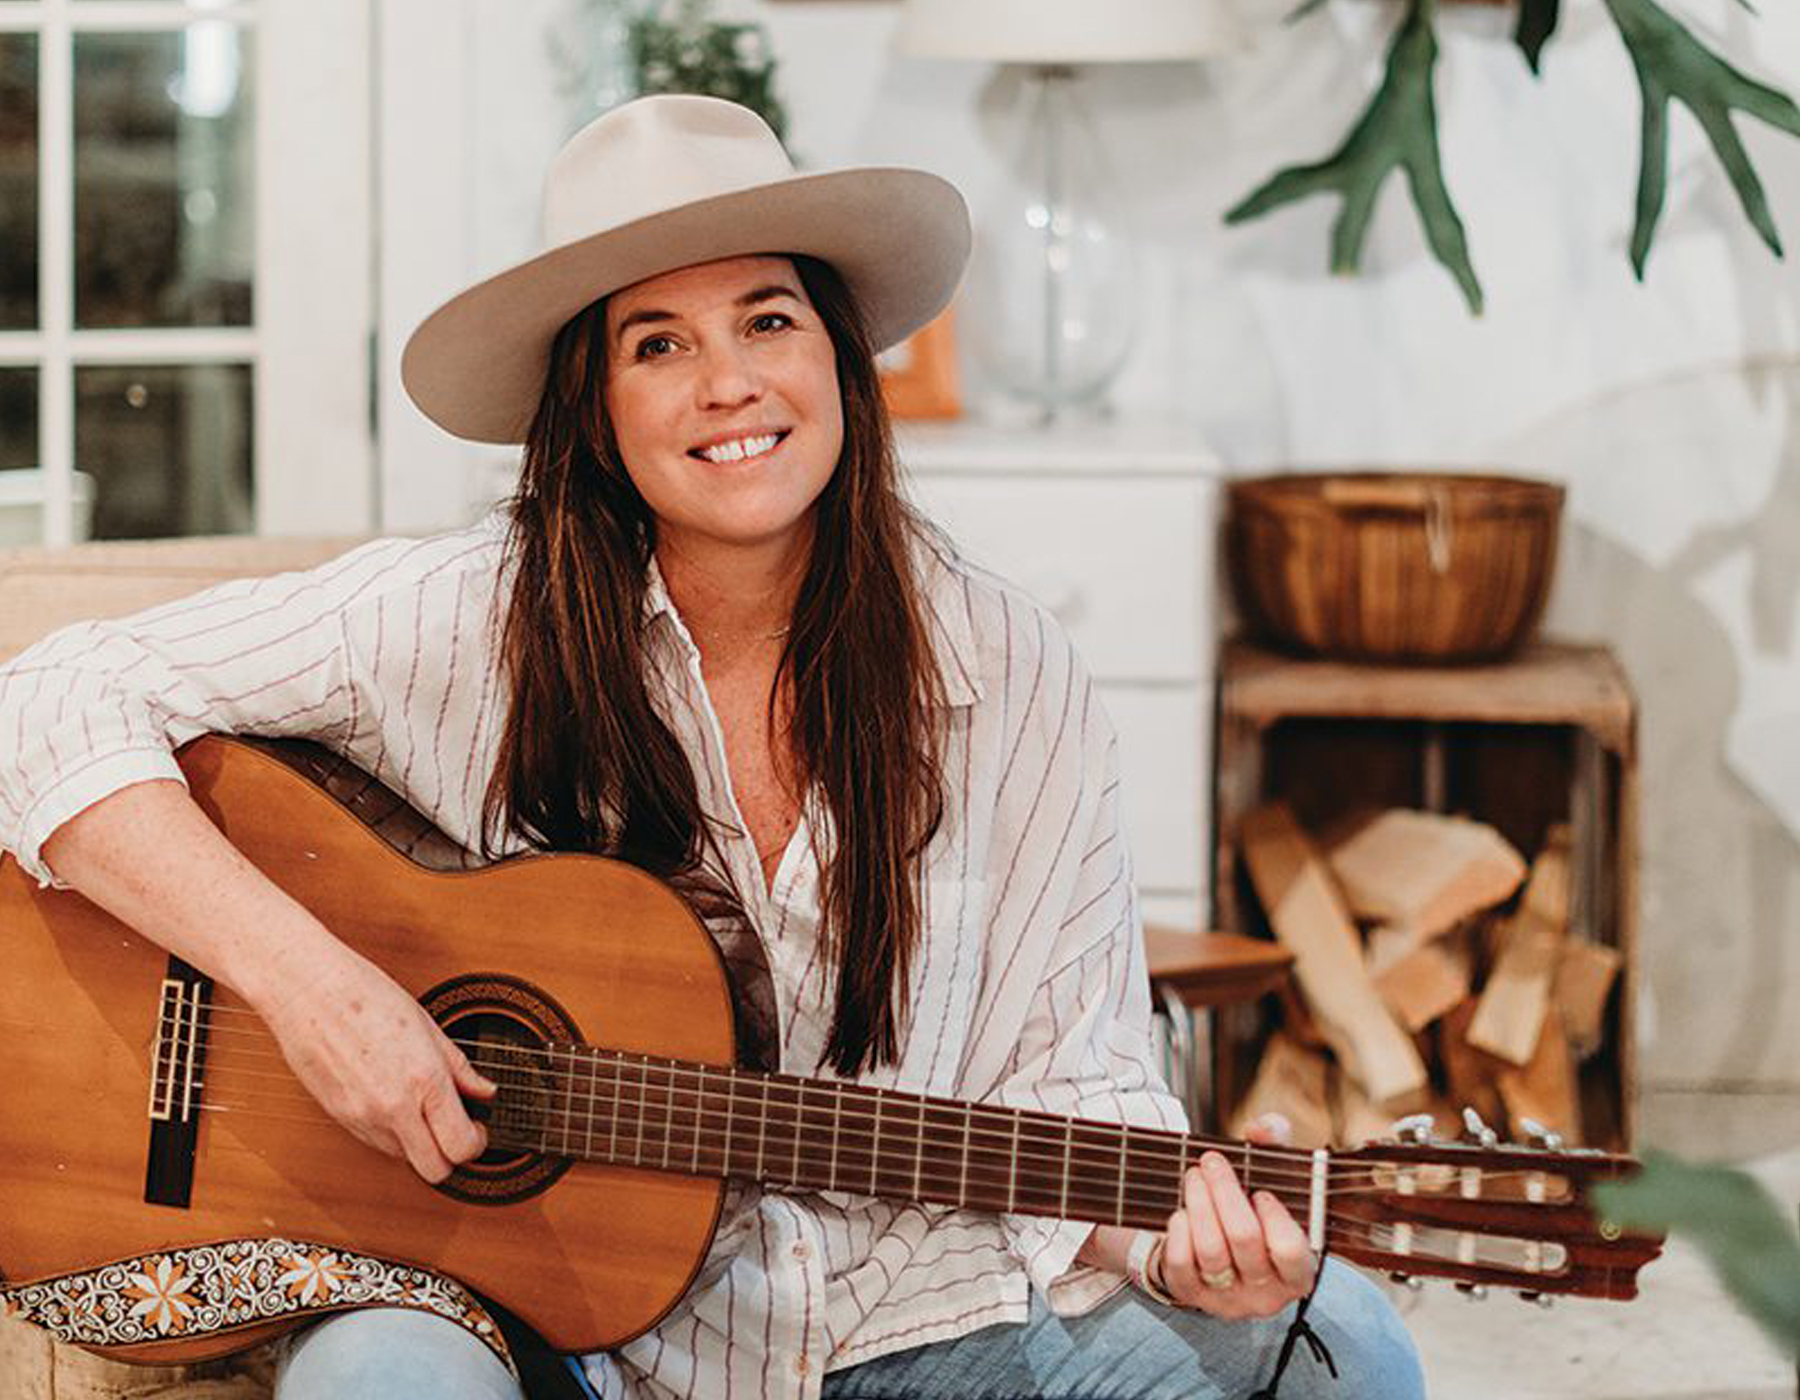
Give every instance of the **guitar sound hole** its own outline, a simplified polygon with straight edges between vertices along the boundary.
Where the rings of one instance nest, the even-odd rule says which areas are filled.
[[[534,1154],[525,1144],[545,1141],[548,1129],[548,1114],[557,1083],[545,1046],[518,1021],[497,1013],[479,1013],[456,1019],[444,1028],[480,1072],[499,1086],[500,1091],[492,1101],[465,1100],[472,1117],[488,1126],[491,1146],[473,1165],[478,1168],[494,1169],[518,1164]]]
[[[538,987],[504,974],[470,974],[439,985],[421,999],[426,1009],[481,1073],[500,1087],[491,1102],[469,1101],[470,1114],[487,1127],[491,1147],[477,1159],[462,1166],[436,1188],[460,1200],[484,1204],[509,1204],[547,1190],[570,1166],[569,1158],[557,1153],[555,1106],[565,1095],[561,1065],[568,1052],[561,1049],[582,1039],[565,1010]]]

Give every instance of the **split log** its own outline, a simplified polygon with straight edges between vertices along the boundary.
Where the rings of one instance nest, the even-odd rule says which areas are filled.
[[[1570,838],[1567,826],[1553,827],[1534,865],[1519,909],[1504,923],[1497,960],[1488,978],[1467,1036],[1471,1044],[1523,1068],[1531,1059],[1549,1009],[1551,992],[1567,929],[1570,904]]]
[[[1241,835],[1242,851],[1263,909],[1279,940],[1295,952],[1295,975],[1329,1045],[1372,1098],[1382,1104],[1421,1089],[1428,1082],[1425,1066],[1414,1046],[1383,1003],[1363,964],[1361,939],[1322,858],[1284,803],[1261,807],[1244,818]]]
[[[1527,866],[1515,848],[1493,827],[1464,818],[1395,808],[1373,816],[1330,849],[1329,862],[1353,913],[1362,920],[1404,928],[1424,938],[1443,932],[1471,915],[1509,899],[1525,876]]]
[[[1497,1075],[1497,1089],[1511,1120],[1515,1137],[1521,1134],[1523,1121],[1528,1119],[1561,1134],[1570,1145],[1582,1141],[1577,1084],[1573,1058],[1559,1016],[1546,1016],[1533,1055],[1523,1068],[1506,1067]]]
[[[1242,1137],[1248,1125],[1267,1112],[1279,1112],[1290,1121],[1292,1145],[1299,1147],[1324,1147],[1332,1144],[1332,1120],[1329,1095],[1330,1064],[1325,1053],[1303,1047],[1282,1032],[1275,1032],[1266,1043],[1254,1081],[1226,1127],[1231,1136]]]
[[[1420,944],[1374,977],[1376,988],[1402,1025],[1410,1031],[1417,1032],[1464,1001],[1470,993],[1470,980],[1467,966],[1433,941]]]
[[[1449,1097],[1459,1112],[1463,1107],[1473,1108],[1489,1126],[1504,1133],[1507,1111],[1497,1089],[1497,1077],[1507,1066],[1505,1062],[1469,1044],[1468,1030],[1476,1012],[1476,1001],[1470,998],[1446,1015],[1439,1023],[1439,1056],[1444,1069]]]
[[[1622,954],[1616,949],[1585,939],[1572,939],[1565,944],[1555,974],[1553,995],[1565,1033],[1574,1048],[1580,1052],[1598,1043],[1602,1036],[1604,1015],[1607,999],[1622,962]]]

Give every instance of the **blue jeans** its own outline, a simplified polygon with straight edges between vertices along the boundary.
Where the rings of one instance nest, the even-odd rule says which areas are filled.
[[[1081,1318],[1057,1318],[1034,1293],[1026,1325],[990,1327],[955,1340],[915,1348],[827,1374],[822,1387],[827,1400],[1241,1400],[1267,1381],[1292,1311],[1262,1322],[1222,1322],[1197,1312],[1167,1309],[1126,1288]],[[276,1400],[522,1400],[517,1384],[486,1348],[455,1325],[425,1314],[384,1309],[345,1314],[302,1332],[284,1355],[277,1377]],[[1422,1400],[1424,1388],[1416,1354],[1401,1322],[1378,1288],[1355,1270],[1332,1261],[1307,1316],[1337,1364],[1336,1381],[1301,1343],[1280,1385],[1280,1400]]]

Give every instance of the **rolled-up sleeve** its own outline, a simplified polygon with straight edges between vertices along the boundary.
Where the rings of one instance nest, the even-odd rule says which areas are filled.
[[[383,539],[312,570],[230,582],[123,619],[77,624],[50,635],[0,669],[0,733],[8,741],[0,772],[0,842],[39,883],[60,884],[42,859],[41,846],[59,826],[89,806],[125,786],[154,779],[182,780],[172,750],[207,732],[309,737],[325,742],[344,739],[358,724],[357,691],[350,679],[344,617],[348,606],[377,587],[412,542]]]

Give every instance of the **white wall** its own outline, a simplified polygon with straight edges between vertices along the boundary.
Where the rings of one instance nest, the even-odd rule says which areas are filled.
[[[1279,24],[1289,0],[1259,0],[1246,14],[1258,45],[1228,60],[1095,74],[1089,94],[1145,252],[1142,332],[1117,396],[1122,412],[1179,418],[1240,472],[1312,464],[1442,464],[1498,467],[1566,480],[1572,497],[1552,625],[1618,646],[1644,703],[1646,1077],[1655,1086],[1800,1095],[1800,425],[1800,273],[1762,248],[1690,114],[1674,113],[1668,199],[1644,286],[1628,267],[1639,113],[1631,67],[1598,0],[1573,0],[1534,80],[1510,40],[1511,9],[1443,6],[1437,96],[1446,176],[1487,294],[1487,314],[1471,320],[1451,279],[1430,258],[1397,177],[1384,191],[1356,280],[1329,276],[1326,238],[1337,204],[1320,198],[1235,229],[1219,216],[1278,166],[1325,156],[1373,90],[1396,5],[1336,0],[1294,27]],[[1004,110],[1016,80],[971,66],[897,59],[886,50],[897,8],[884,0],[729,0],[725,12],[764,20],[780,57],[792,148],[806,165],[891,161],[928,165],[960,183],[978,209],[1006,155]],[[431,0],[430,23],[455,32],[472,182],[454,228],[472,277],[531,251],[538,172],[579,115],[555,96],[550,46],[569,23],[567,0]],[[1676,8],[1751,74],[1800,93],[1800,9],[1770,4],[1755,18],[1729,0]],[[1800,142],[1745,120],[1741,129],[1785,238],[1800,244]],[[417,526],[456,507],[437,474],[456,449],[438,440],[436,461],[389,464],[388,523]],[[390,265],[388,363],[398,352],[394,334],[449,288]],[[416,88],[443,81],[415,65]]]

